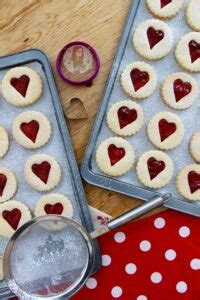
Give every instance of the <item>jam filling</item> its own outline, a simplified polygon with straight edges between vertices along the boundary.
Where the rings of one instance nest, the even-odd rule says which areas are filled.
[[[7,177],[3,174],[0,174],[0,196],[2,196],[4,191],[4,189],[6,185],[7,181]]]
[[[157,44],[164,38],[164,34],[163,31],[159,30],[155,30],[153,27],[149,27],[147,31],[147,35],[150,47],[150,49],[154,49],[152,48]]]
[[[176,102],[180,101],[183,98],[190,93],[192,89],[192,85],[188,82],[184,82],[180,79],[176,79],[174,82],[174,91]]]
[[[188,181],[190,188],[191,194],[192,194],[198,190],[199,188],[200,190],[200,174],[199,174],[194,171],[190,171],[188,174]]]
[[[6,210],[2,212],[2,215],[3,217],[14,230],[16,230],[18,228],[19,222],[21,218],[21,212],[18,208],[14,208],[14,209],[10,211]]]
[[[153,157],[152,157],[148,159],[147,164],[150,177],[151,181],[152,180],[160,174],[165,168],[165,163],[163,161],[159,161],[157,160]]]
[[[174,123],[170,123],[166,120],[165,119],[161,119],[158,124],[159,128],[159,130],[161,141],[162,142],[166,139],[176,131],[176,124]]]
[[[45,209],[46,214],[56,214],[61,215],[63,211],[63,205],[61,203],[57,203],[53,205],[49,204],[46,204],[44,207],[44,211]]]
[[[160,5],[161,9],[168,5],[168,4],[172,2],[172,0],[160,0]]]
[[[32,166],[32,170],[35,175],[39,178],[40,178],[40,180],[46,184],[47,184],[48,179],[50,170],[51,168],[51,164],[50,166],[49,162],[45,161],[39,164],[33,164]]]
[[[21,131],[34,143],[35,143],[39,129],[39,123],[35,120],[33,120],[28,123],[22,123],[20,126]]]
[[[13,87],[24,97],[26,96],[26,94],[28,87],[30,79],[27,75],[22,75],[21,77],[17,78],[12,78],[10,82]]]
[[[111,166],[115,165],[116,163],[122,159],[125,155],[125,149],[123,148],[119,148],[114,145],[115,144],[110,144],[112,145],[109,145],[108,150],[108,155],[110,160]]]
[[[193,40],[189,42],[189,50],[191,59],[191,63],[195,62],[196,60],[200,58],[200,44]]]
[[[134,109],[130,109],[127,107],[124,106],[122,107],[118,110],[118,117],[120,128],[121,129],[135,121],[137,118],[137,111]]]
[[[140,71],[140,70],[136,68],[131,71],[130,75],[135,92],[136,92],[145,85],[146,85],[149,80],[149,75],[148,73],[144,71]]]

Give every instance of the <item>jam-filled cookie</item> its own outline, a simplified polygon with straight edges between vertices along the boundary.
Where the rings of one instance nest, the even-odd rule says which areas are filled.
[[[28,184],[33,188],[39,191],[47,191],[52,189],[56,186],[57,186],[60,181],[61,177],[61,170],[59,165],[55,159],[51,156],[47,154],[38,154],[31,156],[26,162],[24,170],[25,178]]]
[[[99,146],[96,153],[96,161],[98,166],[101,171],[111,176],[120,176],[126,173],[132,168],[134,161],[134,152],[132,147],[129,142],[122,138],[116,137],[112,137],[103,141]]]
[[[139,131],[139,130],[142,126],[143,122],[143,112],[141,106],[136,103],[130,100],[123,100],[125,101],[120,101],[112,105],[107,114],[107,123],[110,129],[115,133],[121,136],[129,136],[134,134]]]
[[[176,185],[179,192],[183,197],[189,200],[200,200],[200,165],[198,164],[192,164],[188,165],[182,169],[180,171],[177,176]]]
[[[0,235],[5,237],[10,238],[18,228],[31,219],[31,215],[29,210],[27,206],[22,203],[18,201],[12,200],[11,200],[1,204],[0,205]]]
[[[9,146],[9,139],[8,135],[6,131],[3,127],[0,127],[0,158],[4,157],[6,154],[8,150]]]
[[[190,72],[200,72],[200,32],[190,32],[183,36],[181,40],[179,42],[176,48],[175,52],[175,56],[178,64],[184,69]]]
[[[166,56],[170,51],[172,47],[173,43],[173,39],[171,30],[169,26],[162,21],[153,19],[151,19],[143,22],[137,27],[133,35],[133,46],[136,52],[142,57],[149,60],[157,60],[162,58]]]
[[[193,134],[190,140],[189,146],[189,150],[192,157],[197,163],[200,163],[200,130],[193,133]]]
[[[191,28],[192,30],[196,31],[200,31],[200,17],[199,19],[200,13],[200,4],[199,0],[190,0],[187,6],[186,11],[186,20],[188,24]]]
[[[26,106],[31,104],[37,101],[40,97],[42,93],[42,83],[39,75],[32,69],[28,67],[16,67],[9,70],[4,77],[2,81],[2,92],[5,99],[12,105],[19,107]]]
[[[121,85],[126,94],[136,99],[142,99],[147,97],[151,95],[155,89],[157,84],[157,78],[155,70],[148,64],[144,62],[134,62],[128,65],[127,65],[121,76]]]
[[[152,151],[148,151],[141,155],[137,163],[136,168],[137,175],[139,180],[146,186],[152,188],[160,188],[168,184],[171,179],[172,178],[174,169],[172,160],[171,159],[168,155],[161,151],[155,150],[150,150]]]
[[[74,217],[73,216],[73,208],[71,203],[69,199],[65,196],[61,194],[56,193],[52,193],[52,194],[45,195],[41,197],[38,201],[36,205],[35,212],[35,216],[37,217],[49,214],[54,214],[61,215],[70,218]]]
[[[198,94],[198,86],[196,80],[190,75],[186,73],[182,72],[177,72],[179,73],[174,73],[169,75],[164,81],[161,87],[161,97],[164,103],[171,108],[179,110],[184,109],[185,109],[191,106],[197,98]]]
[[[173,17],[176,16],[181,9],[183,4],[183,0],[146,0],[146,3],[147,7],[152,15],[158,18],[163,19],[168,19]]]
[[[17,181],[15,176],[13,172],[8,169],[4,167],[0,167],[0,202],[3,202],[8,200],[12,198],[16,191],[17,187]]]
[[[15,118],[12,129],[13,135],[17,142],[22,146],[26,148],[33,149],[38,148],[44,145],[49,140],[51,133],[51,127],[49,122],[47,118],[41,112],[35,111],[24,111],[24,112],[20,114]]]
[[[166,150],[174,148],[179,144],[180,144],[183,139],[184,135],[184,128],[183,124],[181,120],[177,115],[170,112],[161,112],[156,114],[150,119],[150,120],[147,126],[147,133],[150,140],[155,146],[163,150]]]

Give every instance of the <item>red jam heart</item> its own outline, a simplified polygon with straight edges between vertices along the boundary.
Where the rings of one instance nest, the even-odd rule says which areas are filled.
[[[35,120],[33,120],[28,123],[22,123],[20,127],[21,131],[34,143],[35,143],[39,129],[39,123]]]
[[[145,85],[146,85],[146,84],[149,80],[149,75],[148,73],[144,71],[140,71],[140,70],[136,68],[137,69],[133,69],[130,74],[133,85],[136,92]]]
[[[164,38],[164,34],[163,31],[159,30],[155,30],[153,27],[149,27],[147,31],[147,35],[150,47],[151,50],[156,44],[157,44]]]
[[[29,84],[30,79],[29,78],[27,75],[23,75],[19,78],[12,78],[10,82],[13,87],[24,97],[26,96],[27,89]]]
[[[44,211],[45,209],[46,214],[56,214],[61,215],[63,211],[63,205],[61,203],[57,203],[53,205],[49,204],[46,204],[44,207]]]
[[[168,5],[168,4],[172,2],[172,0],[161,0],[160,3],[161,5],[161,9]]]
[[[153,157],[152,157],[148,159],[147,164],[150,177],[151,181],[152,180],[160,174],[165,168],[165,163],[163,161],[159,161],[157,160]]]
[[[190,188],[191,193],[193,193],[199,189],[200,189],[200,174],[199,174],[194,171],[190,171],[188,174],[188,181]]]
[[[0,174],[0,196],[4,195],[3,194],[3,192],[7,182],[7,178],[4,174]]]
[[[119,148],[114,145],[114,144],[110,144],[112,145],[109,145],[108,149],[108,153],[111,165],[112,166],[114,165],[119,161],[125,156],[125,149],[123,148]]]
[[[189,42],[189,48],[191,60],[192,63],[196,61],[199,57],[200,59],[200,44],[193,40]]]
[[[35,175],[40,178],[40,180],[44,182],[46,184],[48,180],[49,174],[51,168],[51,164],[50,166],[49,162],[45,161],[39,164],[33,164],[32,166],[32,170]]]
[[[16,230],[18,228],[19,222],[21,218],[21,211],[19,209],[15,208],[14,209],[10,211],[6,210],[2,212],[2,215],[3,217],[14,230]]]
[[[176,124],[174,123],[170,123],[166,120],[165,119],[161,119],[158,124],[159,128],[159,130],[161,141],[162,142],[176,131]]]
[[[190,93],[192,89],[192,85],[188,82],[184,82],[180,79],[176,79],[174,82],[174,91],[176,102],[180,101],[181,99]]]
[[[118,116],[120,128],[121,129],[133,122],[137,119],[137,111],[134,109],[130,109],[127,107],[124,106],[122,107],[118,110]]]

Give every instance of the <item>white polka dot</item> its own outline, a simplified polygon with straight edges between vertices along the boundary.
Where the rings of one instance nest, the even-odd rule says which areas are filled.
[[[114,239],[117,243],[121,243],[125,241],[126,237],[124,233],[122,232],[118,232],[114,235]]]
[[[190,231],[189,227],[185,226],[182,226],[179,230],[179,235],[184,238],[189,236],[190,235]]]
[[[190,263],[191,268],[194,270],[200,270],[200,259],[196,258],[194,259],[192,259]]]
[[[102,264],[103,266],[107,266],[110,265],[111,261],[111,257],[108,255],[102,255]]]
[[[97,285],[97,283],[96,279],[92,278],[89,278],[86,283],[87,288],[91,289],[95,289]]]
[[[145,240],[141,242],[139,246],[141,250],[145,252],[149,251],[151,247],[151,243],[149,241]]]
[[[137,300],[148,300],[148,299],[145,295],[141,295],[137,297]]]
[[[151,274],[151,281],[154,283],[160,283],[162,280],[162,276],[159,272],[155,272]]]
[[[111,294],[114,298],[118,298],[122,295],[122,291],[121,287],[117,286],[116,286],[112,289]]]
[[[171,261],[175,259],[176,257],[176,252],[172,249],[170,249],[166,251],[165,254],[165,258],[169,261]]]
[[[185,293],[187,290],[187,284],[183,281],[181,281],[177,283],[176,288],[177,292],[181,293]]]
[[[158,229],[160,229],[164,227],[165,225],[165,219],[163,218],[156,218],[154,222],[154,226]]]
[[[137,269],[136,265],[132,263],[130,263],[126,265],[125,269],[126,273],[131,275],[135,273]]]

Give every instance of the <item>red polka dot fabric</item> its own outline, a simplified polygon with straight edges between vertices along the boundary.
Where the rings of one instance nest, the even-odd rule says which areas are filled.
[[[107,300],[111,299],[136,300],[200,300],[200,219],[192,216],[169,210],[167,211],[150,217],[124,226],[99,238],[99,242],[102,255],[102,267],[98,273],[94,275],[87,281],[86,285],[78,294],[71,298],[74,300]]]

